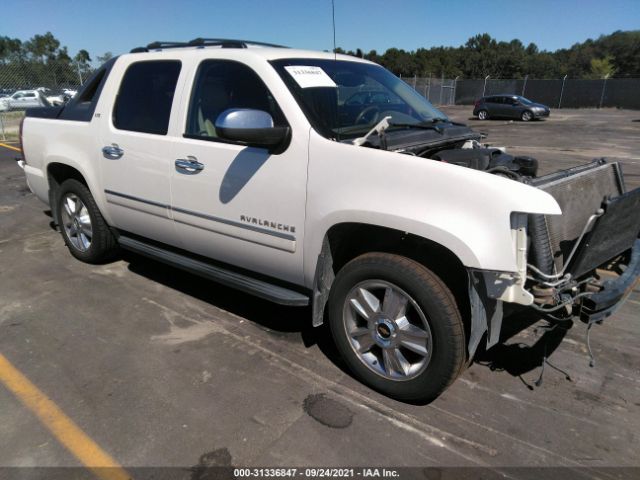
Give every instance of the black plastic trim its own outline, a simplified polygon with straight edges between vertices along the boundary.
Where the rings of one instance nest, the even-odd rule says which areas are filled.
[[[58,119],[88,122],[92,119],[103,88],[118,57],[114,57],[106,62],[85,82],[83,86],[69,102],[63,108],[58,115]],[[90,101],[82,101],[86,92],[95,86],[95,90]],[[99,85],[94,85],[97,80]]]
[[[232,226],[291,241],[296,241],[296,237],[293,235],[262,228],[223,218],[217,217],[199,212],[178,207],[171,207],[170,205],[164,204],[134,196],[105,189],[104,192],[107,194],[143,203],[181,213]],[[182,223],[186,222],[178,222]]]
[[[307,306],[309,302],[309,296],[299,292],[255,278],[179,254],[123,235],[119,235],[118,241],[121,247],[181,269],[211,280],[281,305],[292,306]]]
[[[106,189],[103,191],[107,194],[120,197],[131,200],[143,203],[162,208],[170,209],[170,205],[160,203],[134,196]]]

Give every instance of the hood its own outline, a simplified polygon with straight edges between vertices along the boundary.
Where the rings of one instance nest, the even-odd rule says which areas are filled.
[[[475,132],[466,125],[454,123],[441,123],[433,125],[438,129],[436,130],[412,128],[390,130],[386,132],[385,136],[386,144],[386,149],[391,151],[408,150],[436,147],[454,142],[469,140],[481,140],[481,134]],[[373,136],[368,140],[372,147],[383,149],[378,136]]]
[[[537,103],[533,103],[531,106],[533,107],[545,109],[545,110],[549,110],[551,109],[547,106],[543,104]]]

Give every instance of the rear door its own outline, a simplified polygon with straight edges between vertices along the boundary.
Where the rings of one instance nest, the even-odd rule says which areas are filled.
[[[170,244],[177,244],[177,238],[170,211],[170,173],[173,166],[175,136],[169,130],[172,105],[177,102],[175,93],[181,70],[181,62],[175,59],[141,61],[115,65],[109,78],[122,79],[120,83],[108,85],[106,96],[115,100],[110,112],[105,112],[107,117],[102,123],[101,139],[99,155],[104,191],[112,221],[117,228]]]
[[[493,116],[497,117],[501,117],[508,116],[508,113],[505,108],[504,97],[502,96],[494,96],[491,100],[492,104],[492,108]]]

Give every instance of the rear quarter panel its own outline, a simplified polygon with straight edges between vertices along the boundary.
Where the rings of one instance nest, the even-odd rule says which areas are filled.
[[[82,174],[102,213],[109,222],[104,196],[101,192],[98,163],[100,151],[98,140],[97,119],[87,122],[27,117],[24,122],[23,129],[23,150],[27,164],[25,168],[25,172],[30,186],[38,198],[48,204],[48,196],[49,184],[47,176],[48,167],[53,163],[61,163],[74,168]]]

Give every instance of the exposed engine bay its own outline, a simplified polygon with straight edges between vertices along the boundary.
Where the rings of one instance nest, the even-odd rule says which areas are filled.
[[[385,117],[364,136],[353,140],[353,144],[399,152],[453,164],[491,173],[520,181],[537,176],[538,164],[536,159],[524,156],[514,156],[506,153],[504,147],[495,147],[480,143],[484,136],[473,131],[464,124],[448,121],[439,121],[429,125],[401,124],[390,122],[391,117]]]

